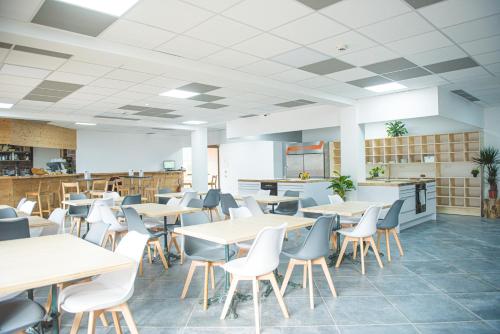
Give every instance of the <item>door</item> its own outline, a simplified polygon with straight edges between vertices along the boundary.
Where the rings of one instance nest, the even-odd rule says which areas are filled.
[[[297,178],[299,174],[300,173],[304,170],[304,166],[303,155],[286,155],[286,177],[289,178]]]
[[[322,154],[304,154],[304,171],[306,171],[310,173],[311,177],[325,177],[325,175],[324,170],[325,172],[324,163],[324,155]]]

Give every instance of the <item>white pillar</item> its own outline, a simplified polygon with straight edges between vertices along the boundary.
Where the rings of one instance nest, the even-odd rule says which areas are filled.
[[[356,108],[350,108],[341,111],[341,127],[340,132],[341,136],[341,175],[350,175],[355,184],[359,181],[364,181],[366,176],[365,163],[365,136],[364,125],[358,123]],[[357,199],[355,190],[347,194],[349,199]]]
[[[194,190],[201,191],[208,191],[208,161],[207,138],[207,128],[199,128],[191,133],[192,161],[192,185]]]

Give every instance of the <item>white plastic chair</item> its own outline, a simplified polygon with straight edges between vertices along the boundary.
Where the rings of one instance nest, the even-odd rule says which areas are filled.
[[[359,242],[361,260],[362,274],[365,275],[365,267],[364,258],[365,254],[364,249],[364,243],[367,242],[366,248],[371,245],[380,268],[384,268],[379,255],[378,250],[372,235],[376,233],[377,229],[377,223],[381,208],[377,206],[370,206],[364,213],[359,222],[355,227],[347,228],[343,228],[337,231],[340,234],[344,236],[344,240],[342,246],[336,265],[337,269],[339,267],[342,260],[349,241],[354,242],[354,251],[353,258],[356,258],[357,244]]]
[[[51,213],[48,218],[49,221],[58,225],[44,228],[43,228],[41,232],[41,236],[54,235],[54,234],[65,233],[65,221],[67,212],[68,211],[61,208],[55,208]]]
[[[134,284],[140,259],[142,258],[144,248],[149,237],[134,231],[127,234],[121,241],[115,251],[116,253],[129,258],[133,261],[133,265],[129,268],[100,275],[91,281],[70,286],[62,290],[59,299],[60,307],[65,311],[71,313],[76,313],[71,331],[73,333],[77,333],[84,312],[89,312],[89,333],[94,333],[96,319],[102,314],[106,312],[111,312],[117,332],[121,332],[119,321],[119,317],[117,312],[121,312],[131,334],[139,334],[129,308],[127,302],[134,292]]]
[[[265,197],[270,196],[270,190],[262,190],[262,189],[257,191],[255,196],[258,198],[259,197]],[[268,206],[268,204],[266,203],[261,203],[263,204],[259,204],[263,212],[267,212]]]
[[[264,214],[264,213],[261,207],[253,196],[245,196],[243,198],[245,206],[249,209],[252,214],[252,216],[259,216]]]
[[[89,210],[89,213],[86,218],[86,221],[90,223],[95,222],[101,221],[100,216],[101,218],[99,210],[95,210],[100,206],[106,206],[110,209],[114,204],[114,199],[110,197],[111,198],[101,199],[96,199],[92,204]]]
[[[116,217],[108,205],[110,200],[114,200],[111,198],[104,200],[96,200],[93,204],[92,209],[88,217],[87,216],[87,221],[91,223],[103,222],[109,225],[105,239],[104,246],[105,248],[109,240],[110,241],[112,250],[114,250],[116,246],[116,239],[126,233],[127,233],[128,229],[127,224],[121,224]]]
[[[242,218],[246,218],[251,217],[253,216],[249,208],[245,207],[241,207],[237,208],[229,208],[230,218],[232,220]],[[236,243],[236,244],[239,249],[237,255],[239,257],[245,253],[247,253],[250,248],[252,247],[253,241],[243,241],[245,242],[240,242]]]
[[[25,202],[20,205],[19,210],[20,211],[28,216],[30,216],[37,202],[33,201],[26,200]]]
[[[330,204],[334,204],[343,203],[344,201],[338,194],[334,194],[332,195],[328,195],[328,197]]]
[[[107,199],[112,198],[114,202],[120,198],[120,194],[118,192],[114,192],[112,191],[110,192],[105,192],[102,194],[102,198],[105,199]]]
[[[190,199],[194,199],[196,198],[198,194],[197,191],[186,191],[183,196],[179,204],[179,205],[183,207],[187,207],[189,202],[192,200]]]
[[[20,210],[22,205],[28,200],[26,199],[28,198],[24,197],[20,199],[16,208],[18,210]]]
[[[232,275],[232,282],[220,317],[221,321],[225,318],[232,301],[237,285],[240,280],[251,280],[253,288],[253,297],[256,327],[256,333],[260,333],[259,291],[259,280],[270,280],[274,292],[277,298],[282,312],[285,318],[289,318],[287,308],[281,294],[273,271],[278,267],[284,236],[287,225],[286,223],[276,227],[267,227],[262,229],[258,234],[247,256],[230,261],[222,266],[223,268]]]

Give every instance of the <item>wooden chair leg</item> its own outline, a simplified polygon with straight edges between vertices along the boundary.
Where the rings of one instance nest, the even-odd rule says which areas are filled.
[[[365,272],[364,253],[363,248],[364,244],[363,242],[363,238],[360,238],[359,240],[361,263],[362,273],[364,276]]]
[[[255,321],[256,333],[259,334],[260,332],[260,321],[259,300],[259,283],[258,281],[255,277],[252,281],[253,298],[254,308]]]
[[[380,249],[380,244],[381,236],[383,232],[381,230],[377,230],[377,240],[376,244],[378,249]]]
[[[213,291],[215,288],[215,280],[214,267],[212,266],[210,266],[210,271],[211,283],[211,287]]]
[[[289,316],[287,308],[285,303],[283,299],[283,295],[279,290],[278,284],[274,275],[275,274],[271,272],[270,281],[279,304],[282,312],[285,318],[289,318]]]
[[[139,263],[139,275],[142,276],[143,276],[143,259],[142,257]]]
[[[96,318],[96,313],[95,311],[91,311],[90,313],[89,311],[88,329],[87,333],[90,334],[95,334]]]
[[[203,296],[203,310],[207,310],[208,308],[208,280],[210,263],[208,262],[206,262],[204,266],[204,277]]]
[[[330,237],[331,241],[331,242],[333,249],[336,249],[337,247],[338,240],[337,233],[335,232],[333,232]]]
[[[102,323],[104,327],[108,327],[109,325],[109,324],[106,317],[104,312],[99,315],[100,320]]]
[[[309,260],[307,262],[308,273],[309,289],[310,308],[313,309],[314,309],[314,286],[313,281],[312,266],[312,262],[313,261]]]
[[[81,311],[80,313],[76,313],[73,321],[72,328],[71,326],[70,334],[77,334],[79,329],[80,325],[83,315],[83,314]]]
[[[157,240],[154,242],[154,246],[158,252],[158,254],[161,260],[165,270],[169,269],[168,268],[168,263],[163,252],[163,250],[162,248],[159,240]]]
[[[37,198],[38,212],[40,217],[43,217],[43,211],[41,197],[38,193]]]
[[[323,257],[319,259],[319,262],[322,268],[326,279],[333,296],[336,297],[337,297],[337,295],[333,282],[332,278],[327,265],[326,261],[324,257]]]
[[[389,230],[386,229],[385,232],[386,247],[387,259],[390,263],[391,261],[391,256],[390,245],[389,234]]]
[[[125,303],[120,306],[122,313],[122,314],[129,329],[130,334],[139,334],[133,318],[129,308],[127,304]]]
[[[357,241],[353,241],[353,260],[357,258]]]
[[[122,330],[121,328],[119,316],[117,312],[116,311],[112,311],[114,312],[111,312],[114,325],[116,334],[122,334]]]
[[[366,258],[369,249],[370,243],[369,241],[363,241],[365,242],[364,249],[364,255]]]
[[[305,289],[307,288],[307,275],[308,271],[307,267],[307,263],[304,263],[303,266],[303,281],[302,288]]]
[[[76,223],[77,233],[77,237],[80,237],[81,228],[81,224],[82,222],[81,218],[77,217],[79,218],[76,218]]]
[[[224,320],[226,316],[232,301],[238,282],[238,278],[234,276],[231,282],[230,288],[227,295],[223,308],[220,318],[220,320]]]
[[[283,295],[284,295],[289,281],[295,265],[295,263],[294,259],[290,259],[283,281],[280,292],[282,296]]]
[[[146,246],[147,250],[148,262],[150,264],[152,264],[151,247],[149,243],[148,243]],[[154,246],[155,248],[155,245]]]
[[[191,263],[186,280],[184,286],[181,296],[181,299],[184,299],[186,296],[192,279],[196,266],[194,262],[191,262]]]
[[[336,263],[335,267],[337,268],[339,267],[345,253],[345,252],[349,239],[348,237],[345,237],[342,245],[341,250]]]
[[[374,238],[370,237],[369,240],[373,250],[378,263],[380,268],[383,268],[383,264],[380,258],[379,252],[374,240],[372,239]]]
[[[397,232],[395,228],[393,229],[391,229],[391,233],[392,233],[396,242],[400,255],[400,256],[404,256],[404,252],[402,246]]]

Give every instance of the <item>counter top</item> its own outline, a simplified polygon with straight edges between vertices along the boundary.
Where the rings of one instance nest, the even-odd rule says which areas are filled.
[[[431,179],[427,178],[425,179],[414,179],[416,180],[410,179],[393,179],[389,181],[384,180],[386,179],[367,180],[362,182],[358,182],[358,186],[386,186],[391,187],[389,186],[397,187],[422,183],[428,183],[435,182],[435,179]]]
[[[75,174],[53,174],[37,175],[15,176],[0,176],[0,180],[17,179],[21,180],[30,179],[52,178],[61,177],[83,177],[83,173],[77,173]],[[128,175],[128,172],[116,172],[112,173],[91,173],[92,176],[110,176],[108,175],[124,176]],[[149,171],[143,173],[148,174],[155,174],[159,173],[168,174],[172,174],[183,173],[183,171]]]
[[[323,182],[327,182],[331,181],[329,179],[319,178],[313,178],[305,180],[304,180],[297,178],[290,178],[286,179],[240,179],[237,181],[242,182],[266,182],[273,183],[271,182],[282,183],[312,183]]]

